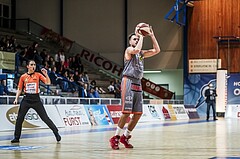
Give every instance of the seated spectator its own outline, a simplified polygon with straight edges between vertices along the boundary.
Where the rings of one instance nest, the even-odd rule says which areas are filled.
[[[63,75],[63,78],[61,82],[61,88],[63,92],[68,92],[69,85],[68,81],[69,83],[68,72],[69,71],[65,71]]]
[[[24,47],[24,48],[19,54],[20,65],[23,66],[23,62],[25,62],[25,66],[27,62],[28,61],[27,56],[28,47]]]
[[[51,72],[49,73],[49,77],[51,81],[52,84],[55,85],[60,85],[58,86],[62,87],[61,84],[62,82],[61,81],[63,78],[59,76],[56,72],[56,67],[55,66],[51,68]]]
[[[77,83],[79,85],[82,87],[84,87],[84,83],[83,74],[81,73],[79,73],[78,78],[75,78],[78,80]]]
[[[74,62],[73,60],[74,64],[73,63],[74,67],[74,68],[80,72],[83,72],[84,70],[83,63],[82,65],[80,54],[76,54],[75,58],[74,56]]]
[[[2,79],[1,81],[0,79],[0,95],[7,95],[9,93],[8,90],[6,83],[6,80]]]
[[[95,80],[92,80],[90,83],[90,87],[95,87],[97,92],[101,94],[106,93],[101,87],[97,87],[97,84]]]
[[[51,67],[55,66],[55,62],[53,57],[48,55],[49,56],[49,60],[47,60],[47,62],[50,68],[53,68]]]
[[[96,87],[90,87],[90,98],[100,98],[100,96],[97,90],[96,91]]]
[[[83,89],[83,97],[88,98],[92,98],[89,96],[91,96],[88,89],[88,86],[85,82]]]
[[[112,94],[116,93],[115,92],[114,86],[114,82],[112,81],[110,81],[110,85],[108,87],[108,92]]]

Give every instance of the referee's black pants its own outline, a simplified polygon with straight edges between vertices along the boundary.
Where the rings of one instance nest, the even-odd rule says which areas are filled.
[[[17,118],[15,127],[15,131],[14,135],[15,139],[20,139],[22,128],[22,124],[24,120],[26,114],[30,108],[32,108],[37,112],[40,117],[48,126],[53,132],[55,134],[59,133],[57,128],[50,118],[49,118],[43,105],[40,99],[40,98],[39,94],[27,94],[22,100],[20,104],[20,108],[19,109]]]

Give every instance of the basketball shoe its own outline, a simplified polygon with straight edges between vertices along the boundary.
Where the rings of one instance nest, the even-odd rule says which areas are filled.
[[[132,146],[129,142],[130,137],[131,139],[131,135],[130,135],[127,137],[123,135],[120,137],[120,141],[123,145],[124,143],[125,148],[133,148],[133,144]]]
[[[117,150],[119,149],[119,142],[120,136],[118,135],[114,136],[109,140],[109,141],[112,148],[112,149]]]

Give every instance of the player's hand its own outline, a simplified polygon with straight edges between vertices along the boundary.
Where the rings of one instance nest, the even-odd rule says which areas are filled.
[[[47,70],[44,68],[42,68],[41,71],[45,76],[47,74]]]
[[[141,28],[138,26],[136,26],[135,31],[135,35],[139,37],[143,37],[143,35],[142,35],[137,31]]]
[[[17,104],[17,100],[15,99],[13,102],[14,106],[15,105]]]

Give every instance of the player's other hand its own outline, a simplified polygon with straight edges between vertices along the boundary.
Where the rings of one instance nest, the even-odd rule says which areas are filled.
[[[153,36],[154,34],[152,27],[153,26],[149,26],[150,30],[149,36]]]

